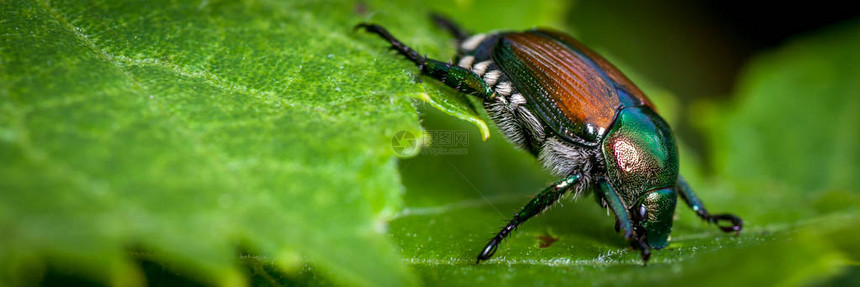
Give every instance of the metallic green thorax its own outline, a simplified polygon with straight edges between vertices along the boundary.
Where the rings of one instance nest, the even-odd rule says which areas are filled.
[[[647,191],[674,186],[678,177],[678,157],[676,144],[669,127],[664,120],[647,107],[630,107],[622,110],[602,144],[602,150],[606,163],[606,169],[612,185],[627,202],[632,203]]]
[[[629,107],[620,111],[619,115],[601,146],[606,165],[606,171],[610,182],[631,213],[638,215],[636,211],[644,204],[647,211],[646,219],[641,222],[648,234],[648,240],[652,248],[659,248],[666,245],[671,226],[677,195],[673,189],[678,179],[678,156],[676,143],[667,124],[648,107]]]

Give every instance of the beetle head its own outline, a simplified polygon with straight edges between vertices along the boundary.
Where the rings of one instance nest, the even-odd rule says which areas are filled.
[[[636,229],[643,230],[651,248],[662,248],[667,244],[677,197],[674,187],[678,177],[678,162],[677,147],[670,129],[663,119],[647,107],[629,107],[621,110],[602,144],[602,150],[606,163],[606,172],[610,182],[620,197],[624,198]]]
[[[660,249],[668,245],[669,241],[675,208],[677,201],[677,194],[673,187],[650,191],[641,197],[631,209],[637,223],[634,228],[639,228],[643,229],[648,243],[651,248]],[[644,233],[639,230],[639,234]]]

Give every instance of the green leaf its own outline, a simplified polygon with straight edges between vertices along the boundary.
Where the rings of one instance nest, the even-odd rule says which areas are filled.
[[[336,282],[360,285],[402,285],[413,280],[384,235],[385,221],[401,207],[401,188],[390,140],[397,131],[421,132],[411,98],[421,93],[402,64],[369,41],[355,39],[351,27],[361,20],[353,3],[279,2],[234,2],[5,1],[0,20],[0,167],[0,285],[38,281],[43,270],[56,268],[115,285],[140,285],[144,280],[135,258],[148,258],[197,281],[218,285],[241,285],[245,280],[237,259],[237,248],[265,256],[281,270],[297,274],[306,262],[336,277]]]
[[[717,166],[714,173],[702,174],[696,160],[682,159],[682,168],[712,212],[733,212],[745,218],[745,229],[739,237],[730,236],[701,221],[684,203],[679,203],[670,247],[654,252],[647,266],[643,266],[638,254],[613,229],[614,220],[590,198],[564,199],[560,205],[521,226],[500,248],[493,259],[475,266],[475,258],[487,242],[532,196],[554,180],[542,172],[535,159],[502,140],[496,129],[488,142],[481,142],[479,136],[471,133],[467,144],[425,147],[423,155],[400,162],[400,167],[407,190],[404,209],[391,224],[390,233],[400,245],[402,254],[427,285],[695,285],[711,286],[806,285],[839,275],[847,265],[859,263],[860,251],[851,243],[858,235],[857,153],[857,100],[860,60],[855,52],[860,48],[860,25],[854,24],[797,41],[753,61],[742,81],[737,104],[730,108],[697,105],[707,121]],[[422,123],[430,134],[468,130],[463,123],[429,110]],[[642,85],[648,95],[655,92],[654,86]],[[657,103],[658,109],[665,109],[665,99]],[[459,151],[453,155],[442,155],[446,151]]]
[[[436,9],[424,7],[423,3],[283,1],[211,1],[183,2],[51,1],[3,1],[0,19],[0,156],[0,286],[33,283],[56,272],[116,285],[139,285],[164,279],[148,277],[166,267],[166,278],[183,277],[214,285],[240,285],[267,273],[263,284],[328,276],[323,282],[357,285],[409,285],[415,281],[384,234],[387,221],[402,207],[402,190],[391,138],[400,131],[421,135],[413,99],[424,100],[454,116],[472,122],[486,135],[487,126],[462,95],[417,82],[417,68],[384,49],[388,45],[375,36],[353,32],[352,27],[363,20],[382,23],[407,43],[433,57],[446,58],[453,50],[446,33],[429,22],[429,11],[482,14],[486,17],[510,15],[510,25],[527,25],[535,19],[557,23],[563,6],[517,4],[478,13],[491,2],[434,2]]]

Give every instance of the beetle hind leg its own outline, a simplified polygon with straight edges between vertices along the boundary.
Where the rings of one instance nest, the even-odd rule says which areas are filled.
[[[392,49],[396,51],[417,65],[422,66],[426,60],[426,58],[420,55],[418,52],[404,44],[392,35],[384,28],[378,25],[369,23],[360,23],[355,26],[355,30],[363,29],[368,32],[376,34],[390,43]]]
[[[421,73],[433,78],[458,91],[480,97],[483,99],[493,99],[495,96],[490,86],[481,78],[472,72],[462,67],[453,64],[427,58],[421,55],[415,50],[404,44],[393,36],[384,28],[378,25],[369,23],[361,23],[355,26],[355,29],[363,29],[371,33],[378,35],[390,43],[392,48],[405,57],[417,65],[421,71]]]
[[[498,245],[515,229],[530,218],[538,214],[557,202],[566,192],[570,190],[581,177],[578,173],[567,177],[553,184],[546,188],[523,207],[521,211],[514,215],[514,218],[495,236],[491,239],[478,256],[476,264],[488,259],[492,257],[498,249]]]
[[[677,190],[684,200],[698,216],[709,223],[715,224],[723,231],[728,233],[733,232],[737,235],[740,233],[743,227],[743,222],[741,218],[735,215],[726,213],[724,214],[710,214],[705,208],[703,203],[694,192],[683,177],[679,177],[678,186]]]

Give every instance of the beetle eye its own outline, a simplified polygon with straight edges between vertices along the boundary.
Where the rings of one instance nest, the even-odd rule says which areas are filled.
[[[638,214],[640,219],[644,221],[647,217],[647,209],[645,205],[644,204],[639,206]]]

